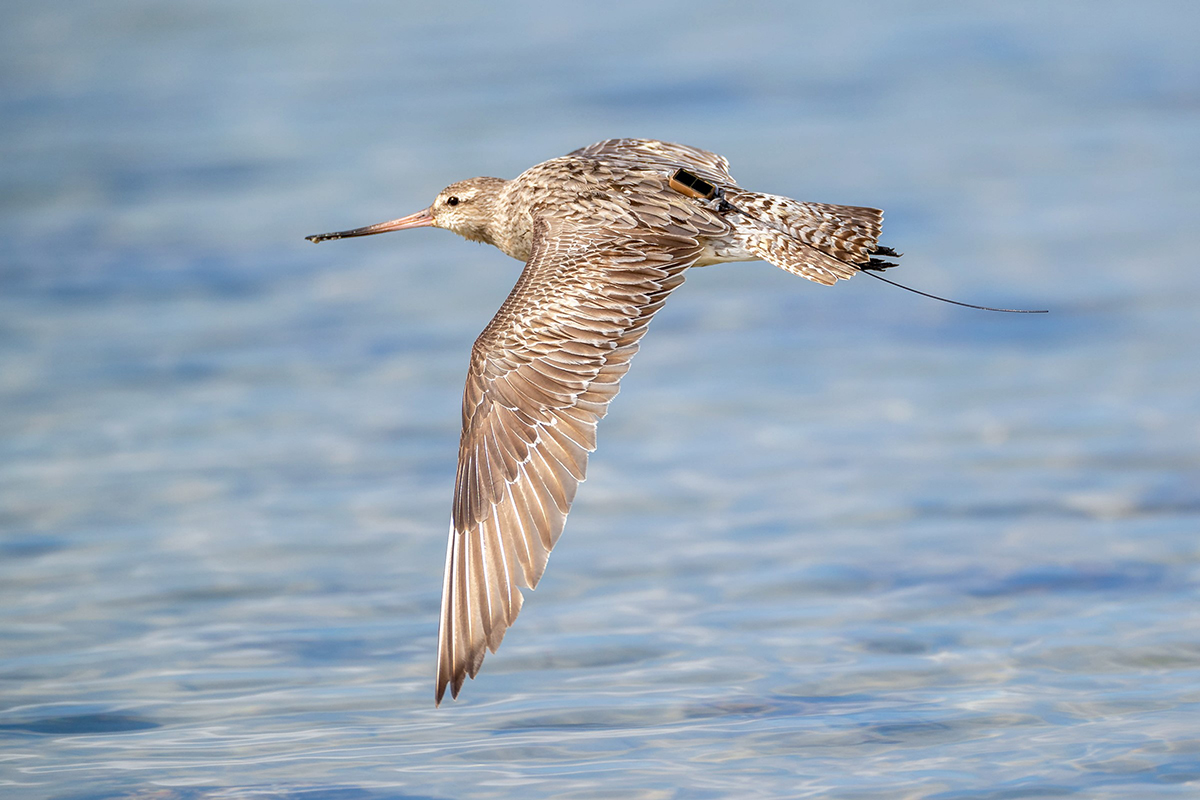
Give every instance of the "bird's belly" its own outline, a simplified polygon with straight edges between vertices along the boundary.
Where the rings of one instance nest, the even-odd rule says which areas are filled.
[[[720,263],[757,260],[761,257],[748,249],[742,236],[726,236],[720,238],[708,239],[703,242],[703,249],[695,266],[705,266]]]

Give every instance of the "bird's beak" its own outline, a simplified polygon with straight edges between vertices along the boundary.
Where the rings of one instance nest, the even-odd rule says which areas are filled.
[[[309,236],[305,239],[315,243],[330,240],[372,235],[393,231],[420,227],[433,226],[434,220],[431,212],[429,208],[407,216],[390,221],[364,227],[342,231]]]

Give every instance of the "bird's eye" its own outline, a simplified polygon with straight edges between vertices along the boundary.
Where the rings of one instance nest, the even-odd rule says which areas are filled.
[[[454,206],[458,205],[460,201],[458,197],[452,196],[446,200],[446,204],[450,206]]]

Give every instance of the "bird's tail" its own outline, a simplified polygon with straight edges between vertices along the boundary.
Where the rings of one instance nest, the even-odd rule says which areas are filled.
[[[749,249],[763,259],[785,270],[822,284],[831,285],[840,279],[848,279],[860,270],[880,270],[897,265],[882,259],[900,256],[893,249],[878,244],[883,216],[882,211],[873,208],[802,202],[780,196],[738,190],[726,192],[726,199],[732,206],[752,219],[758,232],[749,234],[747,244]]]

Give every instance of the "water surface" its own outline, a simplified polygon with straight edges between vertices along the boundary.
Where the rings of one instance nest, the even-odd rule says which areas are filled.
[[[537,4],[213,3],[190,6],[124,1],[14,6],[0,37],[0,559],[0,794],[15,798],[785,798],[1193,798],[1200,785],[1200,371],[1196,367],[1200,289],[1193,234],[1200,205],[1200,69],[1191,4],[836,4],[609,3],[602,12]],[[991,315],[930,302],[865,279],[825,289],[760,263],[697,269],[658,317],[607,421],[563,540],[516,626],[458,702],[432,708],[435,635],[463,375],[470,345],[515,280],[520,264],[436,230],[311,246],[303,235],[385,220],[424,207],[443,184],[479,173],[511,177],[534,162],[618,134],[678,140],[726,153],[743,185],[809,199],[885,207],[887,242],[907,254],[895,278],[968,301],[1053,309],[1046,317]]]

